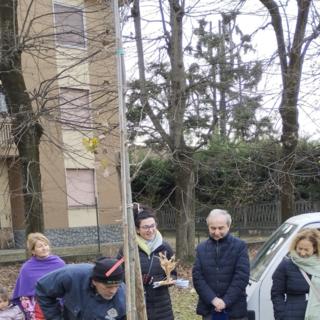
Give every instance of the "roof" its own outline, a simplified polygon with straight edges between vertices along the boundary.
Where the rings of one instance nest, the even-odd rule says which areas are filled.
[[[314,222],[320,222],[320,212],[313,212],[315,213],[310,213],[302,214],[289,218],[286,222],[299,225],[304,224],[302,225]]]

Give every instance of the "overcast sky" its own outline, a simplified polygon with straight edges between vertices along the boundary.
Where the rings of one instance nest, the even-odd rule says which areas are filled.
[[[320,137],[320,110],[319,112],[320,99],[318,91],[320,84],[318,78],[309,77],[310,69],[317,67],[312,60],[307,60],[304,66],[304,80],[301,88],[299,97],[301,100],[299,106],[300,136],[308,135],[316,137]],[[267,111],[275,124],[278,129],[282,127],[278,109],[280,101],[281,87],[281,80],[279,70],[274,63],[266,72],[259,86],[259,90],[269,93],[264,95],[264,116]],[[244,34],[251,34],[271,21],[267,17],[259,0],[247,0],[246,5],[241,11],[242,15],[237,17],[237,22]],[[264,29],[260,29],[251,40],[256,51],[254,54],[250,54],[246,59],[254,58],[267,61],[276,51],[276,43],[273,29],[271,25]],[[156,35],[158,30],[162,30],[162,25],[157,26],[152,20],[158,20],[157,15],[159,12],[158,1],[143,1],[141,11],[143,15],[147,11],[147,20],[143,24],[146,30],[150,31]],[[137,77],[137,68],[135,56],[135,43],[125,44],[126,50],[126,66],[128,78]],[[291,0],[289,6],[289,1],[282,1],[288,20],[289,31],[284,34],[289,39],[292,35],[289,29],[294,30],[296,13],[296,1]],[[134,35],[134,28],[131,18],[126,24],[124,30],[124,35]],[[206,19],[212,22],[213,30],[217,30],[219,15],[217,13]],[[191,29],[197,26],[196,19],[202,18],[199,15],[197,18],[189,19],[187,23]],[[144,49],[149,51],[151,59],[153,53],[153,46],[144,45]],[[320,8],[320,1],[316,1],[316,5]],[[190,31],[185,38],[187,39],[192,32]],[[317,55],[314,59],[319,59]]]

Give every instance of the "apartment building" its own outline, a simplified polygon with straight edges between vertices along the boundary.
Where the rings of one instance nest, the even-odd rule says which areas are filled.
[[[107,242],[122,241],[119,185],[114,160],[114,152],[119,149],[116,63],[112,9],[108,1],[100,0],[64,0],[58,1],[46,0],[26,1],[19,1],[17,10],[20,41],[24,41],[24,50],[22,56],[22,71],[29,94],[32,98],[33,109],[44,129],[40,147],[40,157],[42,188],[42,196],[46,234],[52,241],[53,246],[58,246],[93,243],[97,241],[97,221],[99,219],[101,240]],[[4,98],[5,94],[0,86],[0,230],[1,248],[24,247],[24,223],[27,216],[23,207],[21,173],[18,153],[10,132],[11,120]],[[91,141],[95,138],[99,142],[95,150],[85,147],[84,141]]]

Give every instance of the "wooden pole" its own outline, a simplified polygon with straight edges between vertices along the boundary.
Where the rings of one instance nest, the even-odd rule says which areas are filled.
[[[134,248],[134,258],[135,264],[134,262],[135,280],[135,292],[136,306],[137,320],[148,320],[147,317],[145,301],[143,284],[142,283],[141,269],[140,262],[138,247],[136,242],[135,231],[131,240]],[[115,161],[117,170],[120,192],[122,195],[122,191],[121,184],[122,186],[121,177],[121,168],[120,155],[117,151],[115,155]],[[124,227],[124,237],[128,237],[128,228],[127,223]],[[124,256],[126,257],[128,253],[126,253],[124,247]],[[131,185],[130,188],[131,191]],[[126,271],[127,274],[127,268]]]
[[[121,36],[121,32],[119,14],[118,0],[113,0],[114,26],[115,24],[116,44],[117,65],[118,87],[119,115],[120,139],[120,171],[119,168],[119,161],[116,160],[116,166],[119,178],[120,173],[120,192],[122,200],[123,220],[123,228],[124,250],[125,262],[126,284],[126,296],[127,320],[136,320],[136,313],[138,320],[147,320],[144,295],[144,291],[142,283],[141,270],[138,249],[136,241],[136,235],[133,214],[130,178],[130,166],[129,164],[126,113],[124,98],[126,83]],[[119,159],[116,154],[116,159]]]
[[[132,213],[132,206],[131,208],[131,212],[127,212],[129,208],[128,204],[132,202],[127,198],[130,191],[130,176],[128,164],[127,149],[126,140],[127,142],[127,135],[125,113],[124,97],[125,91],[125,83],[122,59],[123,50],[122,49],[121,35],[119,13],[118,0],[113,0],[113,8],[116,43],[116,55],[117,67],[118,89],[119,117],[120,139],[121,176],[121,182],[122,190],[121,194],[122,198],[123,222],[123,238],[124,244],[123,244],[125,260],[126,288],[126,300],[127,320],[136,320],[135,311],[135,294],[134,263],[133,249],[130,250],[130,243],[132,238],[130,225]],[[129,191],[127,190],[129,183]]]

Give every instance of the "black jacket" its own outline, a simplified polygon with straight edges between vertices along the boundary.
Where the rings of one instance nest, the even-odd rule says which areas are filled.
[[[145,286],[146,296],[146,303],[148,320],[173,320],[174,317],[172,309],[171,300],[168,288],[163,286],[155,289],[153,289],[152,283],[151,285]],[[174,253],[170,245],[167,241],[163,240],[162,245],[157,248],[154,252],[154,256],[152,267],[149,275],[153,277],[153,282],[162,281],[166,276],[164,270],[161,268],[160,261],[156,256],[159,256],[159,252],[167,252],[167,258],[170,259]],[[142,274],[147,274],[149,269],[151,260],[149,256],[139,247],[139,254]],[[177,279],[177,274],[176,269],[172,271],[171,276],[173,279]],[[121,247],[118,254],[118,260],[123,256],[123,248]]]
[[[293,263],[291,259],[286,258],[279,264],[272,277],[273,281],[271,291],[271,299],[273,304],[275,320],[304,320],[307,305],[306,296],[309,292],[310,287],[297,266]]]
[[[197,308],[197,314],[204,316],[211,314],[212,310],[212,300],[217,297],[223,300],[229,313],[229,317],[234,318],[242,318],[247,316],[246,287],[249,281],[250,264],[246,245],[244,241],[229,234],[217,241],[211,238],[200,243],[197,248],[195,263],[193,269],[193,284],[199,296],[199,300]]]

